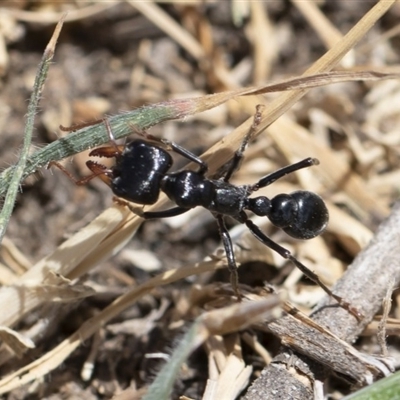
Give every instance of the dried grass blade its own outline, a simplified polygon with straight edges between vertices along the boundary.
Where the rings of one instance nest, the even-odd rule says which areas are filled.
[[[190,54],[197,60],[204,58],[205,54],[203,49],[198,41],[187,31],[157,5],[152,2],[142,2],[129,0],[128,3],[138,10],[157,26],[178,43]]]
[[[64,22],[65,17],[64,15],[58,23],[50,40],[45,50],[36,74],[33,91],[29,102],[25,127],[23,146],[18,162],[13,168],[11,182],[8,188],[3,207],[0,214],[0,243],[1,243],[14,207],[15,201],[20,185],[28,158],[34,126],[34,122],[40,99],[50,64],[54,54],[56,44]]]
[[[36,264],[28,271],[18,279],[18,286],[14,286],[4,287],[0,289],[0,302],[3,307],[0,316],[0,325],[11,326],[17,322],[25,315],[46,300],[46,297],[40,296],[35,287],[44,284],[56,274],[68,277],[75,274],[73,272],[77,265],[84,259],[101,248],[102,241],[116,229],[126,216],[128,212],[124,212],[116,207],[112,207],[103,213],[90,224],[64,243],[51,254],[47,256]]]
[[[84,341],[96,332],[106,323],[157,285],[164,285],[191,275],[215,268],[215,263],[200,263],[197,268],[185,268],[169,271],[154,278],[117,299],[99,314],[85,322],[80,329],[49,352],[37,360],[4,378],[0,382],[0,395],[13,389],[45,375],[57,367]],[[209,335],[226,332],[235,331],[266,316],[266,313],[276,318],[280,312],[280,297],[273,297],[255,302],[236,304],[225,309],[212,311],[200,317],[189,336],[187,344],[190,348],[183,350],[189,352],[198,347]],[[240,324],[236,325],[239,320]]]

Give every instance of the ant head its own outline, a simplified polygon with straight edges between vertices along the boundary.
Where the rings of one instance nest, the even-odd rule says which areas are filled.
[[[325,204],[321,198],[313,192],[305,191],[297,191],[290,194],[280,194],[270,200],[262,196],[255,198],[249,200],[249,209],[257,215],[262,216],[267,216],[274,225],[282,229],[289,235],[298,239],[310,239],[317,236],[323,232],[328,224],[329,216],[328,211]]]

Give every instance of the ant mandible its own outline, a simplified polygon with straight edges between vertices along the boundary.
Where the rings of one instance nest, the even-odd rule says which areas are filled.
[[[48,164],[57,166],[78,185],[83,185],[98,176],[108,184],[117,197],[124,199],[123,203],[135,213],[146,219],[173,217],[184,213],[197,206],[202,206],[211,212],[216,219],[226,255],[228,267],[231,274],[231,284],[235,294],[240,301],[237,267],[231,239],[224,221],[224,216],[229,216],[241,223],[245,224],[254,236],[262,243],[293,263],[298,268],[311,280],[317,284],[342,307],[359,319],[361,314],[340,296],[336,295],[320,280],[318,276],[298,260],[286,249],[275,242],[263,233],[249,218],[246,212],[248,210],[259,216],[265,216],[277,227],[281,228],[289,235],[297,239],[311,239],[322,233],[327,226],[329,215],[324,201],[315,193],[308,191],[296,191],[290,194],[280,194],[271,199],[264,196],[249,198],[252,193],[295,171],[319,164],[316,158],[308,158],[280,169],[263,177],[255,184],[238,186],[229,182],[232,175],[238,168],[245,150],[261,119],[261,106],[257,106],[254,122],[235,153],[225,174],[220,179],[208,179],[206,175],[208,170],[208,164],[186,149],[173,142],[155,137],[145,132],[140,131],[134,132],[146,139],[136,139],[123,146],[117,146],[108,119],[104,121],[112,146],[96,148],[90,152],[89,156],[115,158],[116,164],[110,168],[91,160],[86,163],[92,174],[80,180],[76,180],[63,166],[55,162]],[[154,212],[139,212],[127,203],[129,202],[145,205],[155,204],[158,199],[160,192],[164,192],[177,206],[166,210]],[[165,148],[176,153],[199,166],[197,171],[185,169],[177,172],[169,172],[173,162],[171,155]],[[73,127],[67,130],[77,129]]]

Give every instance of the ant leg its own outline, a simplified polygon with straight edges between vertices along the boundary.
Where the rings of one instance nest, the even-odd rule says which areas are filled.
[[[235,258],[231,238],[227,229],[222,215],[219,214],[215,216],[218,224],[219,231],[223,244],[225,251],[228,264],[228,268],[230,272],[231,276],[231,283],[233,290],[239,301],[241,300],[242,296],[240,293],[238,285],[239,285],[238,274],[238,269]]]
[[[262,112],[265,107],[262,105],[257,105],[253,123],[248,132],[245,136],[239,148],[235,153],[231,165],[224,178],[224,181],[228,182],[233,173],[239,166],[240,162],[243,157],[243,154],[247,146],[249,141],[254,134],[257,127],[261,121]],[[208,169],[208,165],[202,160],[191,152],[177,144],[166,139],[161,139],[154,136],[146,132],[137,131],[137,133],[149,140],[161,143],[166,146],[172,149],[173,151],[187,159],[199,165],[198,173],[202,175],[206,174]]]
[[[188,150],[181,146],[173,142],[169,141],[165,139],[161,139],[162,143],[167,146],[171,148],[173,151],[192,162],[193,162],[199,165],[199,170],[197,171],[200,175],[204,175],[208,172],[208,167],[207,163],[202,160],[197,156]]]
[[[141,216],[146,219],[150,219],[167,218],[172,217],[183,214],[184,213],[190,210],[191,209],[180,207],[175,207],[173,208],[156,212],[143,212]]]
[[[96,120],[94,121],[85,123],[77,124],[73,125],[69,127],[65,127],[61,125],[59,127],[60,130],[66,132],[71,132],[91,126],[101,123],[104,120]]]
[[[118,146],[117,144],[114,136],[108,119],[106,117],[102,120],[106,128],[109,138],[109,139],[112,144],[112,146],[107,146],[96,148],[89,153],[89,156],[101,157],[112,158],[117,158],[121,156],[124,148],[124,146]]]
[[[183,214],[191,209],[187,209],[189,208],[176,207],[169,209],[156,212],[143,212],[139,207],[135,207],[125,200],[121,199],[122,198],[115,197],[115,201],[129,208],[130,211],[136,215],[140,216],[141,218],[148,219],[156,219],[172,217]]]
[[[250,192],[256,191],[261,188],[265,187],[271,184],[277,180],[289,174],[302,169],[307,168],[314,165],[319,165],[319,159],[309,157],[301,161],[284,167],[272,173],[267,175],[262,178],[256,183],[250,186],[249,189]]]
[[[260,229],[260,228],[251,221],[244,212],[240,214],[243,218],[243,221],[249,229],[254,236],[262,243],[276,252],[284,258],[289,260],[307,276],[311,280],[320,286],[329,296],[337,301],[340,307],[341,307],[353,315],[359,322],[362,318],[362,314],[354,307],[349,303],[339,296],[334,294],[328,287],[324,285],[320,279],[317,274],[316,274],[295,258],[289,251],[273,241],[273,240],[267,237]]]
[[[103,119],[85,123],[73,125],[70,127],[65,127],[61,125],[59,126],[60,130],[68,132],[74,131],[98,124],[102,122],[104,123],[110,142],[114,145],[109,147],[105,147],[93,150],[89,155],[93,156],[106,157],[116,157],[121,155],[123,150],[123,146],[118,146],[117,144],[110,124],[108,118],[103,118]],[[111,148],[113,148],[114,152],[111,151]],[[106,148],[107,150],[102,151]]]
[[[255,112],[253,123],[248,132],[245,136],[239,148],[235,153],[233,157],[231,165],[224,177],[224,181],[227,182],[235,171],[236,171],[243,157],[243,154],[246,148],[256,129],[261,121],[262,112],[265,107],[262,105],[257,105],[256,108],[256,114]],[[191,152],[177,144],[166,139],[161,139],[154,136],[145,132],[136,131],[136,132],[149,140],[161,143],[168,147],[170,147],[173,151],[187,159],[199,165],[200,166],[198,173],[202,175],[206,174],[208,169],[208,165],[202,160]]]
[[[64,166],[59,163],[55,161],[51,161],[47,166],[47,170],[48,169],[53,166],[58,168],[71,180],[78,186],[84,185],[96,177],[100,177],[107,185],[110,185],[110,178],[112,171],[104,166],[93,161],[87,161],[86,165],[92,172],[92,174],[88,176],[81,179],[76,179]]]
[[[198,173],[203,175],[207,172],[208,168],[207,163],[202,160],[197,156],[188,150],[174,142],[156,137],[144,131],[140,131],[136,129],[134,132],[148,140],[160,143],[169,148],[176,153],[187,159],[192,162],[196,163],[199,167]]]
[[[112,143],[115,151],[115,157],[121,156],[122,152],[122,151],[120,147],[122,147],[117,145],[116,140],[112,131],[112,129],[109,120],[106,118],[104,118],[103,121],[107,131],[107,133],[109,137],[110,142]]]
[[[264,105],[256,105],[256,112],[253,119],[253,123],[247,133],[244,137],[238,150],[235,152],[228,170],[225,175],[224,179],[225,183],[229,181],[232,175],[240,166],[241,161],[248,144],[255,132],[257,128],[261,121],[262,113],[265,107]]]
[[[123,150],[123,146],[117,146],[117,151],[115,147],[111,146],[105,146],[103,147],[99,147],[92,150],[89,154],[90,157],[99,157],[112,158],[116,158],[120,156]]]

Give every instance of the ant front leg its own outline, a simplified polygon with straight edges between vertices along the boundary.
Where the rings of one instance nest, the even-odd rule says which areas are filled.
[[[219,231],[223,244],[225,251],[228,264],[228,268],[230,272],[231,276],[231,284],[234,292],[239,302],[241,300],[242,296],[239,290],[238,268],[236,262],[233,249],[231,238],[227,229],[222,215],[219,214],[215,216],[218,224]]]
[[[290,252],[290,251],[284,248],[275,242],[263,233],[258,226],[251,221],[244,212],[240,214],[244,222],[254,236],[262,243],[276,252],[284,258],[289,260],[307,277],[318,285],[332,298],[336,300],[340,307],[351,313],[359,322],[362,318],[362,314],[348,302],[341,297],[333,293],[320,279],[317,274],[316,274],[295,258]]]
[[[266,106],[260,105],[256,105],[256,112],[253,119],[253,123],[247,133],[244,137],[239,148],[235,153],[231,161],[231,164],[223,179],[226,182],[228,182],[235,171],[239,168],[248,144],[255,132],[261,121],[262,113],[265,107]]]
[[[171,150],[190,161],[196,163],[199,167],[198,173],[202,175],[206,174],[208,170],[208,164],[202,160],[197,156],[188,150],[174,142],[156,137],[150,134],[145,131],[140,131],[135,128],[135,133],[141,136],[150,141],[156,142],[161,144],[167,147]]]
[[[71,132],[88,127],[93,126],[102,122],[105,125],[109,140],[112,144],[112,146],[105,147],[101,147],[92,151],[89,155],[91,156],[106,157],[117,157],[121,155],[123,150],[124,146],[118,146],[115,138],[109,121],[107,118],[103,118],[103,119],[85,123],[73,125],[69,127],[65,127],[61,125],[59,127],[61,131],[67,132]]]
[[[64,132],[71,132],[79,130],[84,128],[87,127],[93,126],[97,124],[99,124],[104,120],[95,120],[95,121],[84,123],[80,123],[67,127],[60,125],[59,124],[59,129]]]
[[[106,146],[97,148],[93,150],[89,153],[89,156],[99,157],[114,158],[119,158],[122,154],[124,147],[125,146],[118,146],[114,136],[108,119],[104,117],[103,122],[106,128],[109,139],[112,144],[112,146]]]
[[[115,149],[114,157],[118,157],[121,156],[123,149],[124,146],[118,146],[111,127],[109,120],[106,118],[104,118],[103,121],[107,131],[108,136],[110,141],[113,145],[114,151]]]

